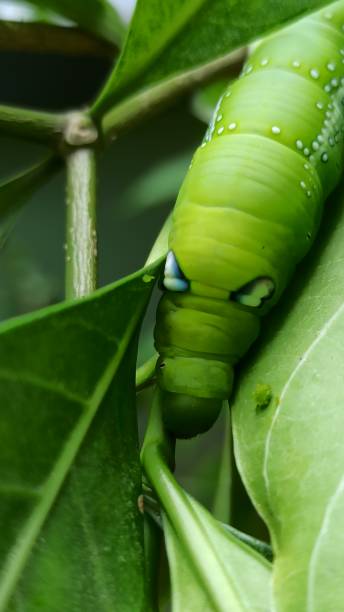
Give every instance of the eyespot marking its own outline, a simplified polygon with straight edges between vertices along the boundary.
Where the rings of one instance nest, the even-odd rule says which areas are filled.
[[[186,292],[189,288],[189,284],[177,262],[176,258],[173,251],[169,251],[167,255],[164,271],[163,285],[167,290],[177,292]]]
[[[259,307],[268,299],[272,296],[275,290],[275,286],[273,280],[269,277],[261,276],[246,284],[237,291],[231,292],[230,299],[243,305],[255,308]]]

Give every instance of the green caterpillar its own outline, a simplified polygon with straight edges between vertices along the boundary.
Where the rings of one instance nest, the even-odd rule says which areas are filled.
[[[251,55],[238,80],[230,85],[219,101],[202,145],[197,150],[180,191],[174,211],[163,283],[166,290],[158,307],[155,341],[160,357],[157,364],[157,381],[163,395],[163,415],[167,428],[178,437],[189,437],[207,430],[217,418],[223,400],[230,396],[233,382],[233,367],[248,349],[259,333],[260,319],[278,300],[297,264],[309,249],[318,228],[325,199],[338,183],[343,168],[344,98],[344,1],[340,1],[317,13],[301,20],[264,40]]]

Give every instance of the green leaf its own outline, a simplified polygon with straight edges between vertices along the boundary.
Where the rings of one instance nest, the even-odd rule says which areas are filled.
[[[82,300],[60,304],[0,325],[0,394],[2,410],[0,428],[0,483],[2,535],[0,549],[0,609],[4,611],[11,600],[11,610],[63,609],[88,610],[142,610],[144,598],[142,531],[137,506],[140,478],[133,397],[135,348],[133,340],[153,285],[158,266],[154,265],[101,290]],[[142,280],[148,274],[152,279],[149,283]]]
[[[50,10],[74,22],[83,29],[92,33],[108,41],[121,46],[125,33],[125,27],[116,10],[108,0],[27,0],[28,3],[45,10]]]
[[[343,442],[344,420],[343,402],[344,392],[343,361],[344,329],[344,305],[342,288],[344,284],[344,201],[343,186],[327,204],[319,238],[309,257],[299,269],[294,283],[288,288],[279,308],[269,319],[261,341],[244,371],[234,405],[233,414],[236,456],[241,473],[250,494],[269,527],[274,545],[275,565],[274,580],[275,608],[281,610],[305,610],[312,612],[341,609],[344,601],[343,567],[344,541],[342,534],[344,530],[344,447]],[[261,391],[263,385],[269,390],[270,402],[261,403]]]
[[[61,164],[59,160],[55,157],[51,156],[9,179],[0,182],[0,248],[14,224],[16,215],[33,193],[38,188],[58,170]]]
[[[119,60],[93,106],[93,113],[99,117],[116,102],[126,96],[172,76],[211,62],[254,39],[273,28],[310,10],[319,8],[327,2],[323,0],[289,0],[279,4],[274,0],[266,0],[263,11],[261,0],[248,0],[242,3],[235,0],[173,0],[138,0],[124,48]]]
[[[171,575],[173,612],[219,610],[246,610],[250,612],[268,610],[269,606],[271,571],[271,565],[257,553],[241,542],[212,517],[200,504],[183,492],[185,502],[190,516],[189,520],[199,524],[201,536],[188,547],[168,519],[164,516],[164,530]],[[226,579],[231,586],[235,595],[228,600],[226,588],[222,591],[223,605],[219,608],[215,606],[208,593],[207,585],[198,572],[195,556],[199,554],[211,557],[214,548],[216,552],[219,573],[225,568]],[[207,581],[211,581],[214,577],[215,567],[209,566]],[[188,521],[184,527],[193,531],[194,527]]]

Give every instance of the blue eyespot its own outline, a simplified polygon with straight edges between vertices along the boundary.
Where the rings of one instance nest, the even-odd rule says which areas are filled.
[[[177,292],[186,292],[189,288],[189,283],[182,272],[178,264],[175,256],[173,251],[169,251],[167,255],[165,266],[164,273],[163,285],[167,290]]]

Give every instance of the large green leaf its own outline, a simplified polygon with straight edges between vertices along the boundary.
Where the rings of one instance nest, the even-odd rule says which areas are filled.
[[[93,109],[93,114],[102,115],[112,105],[123,97],[171,76],[212,61],[243,45],[273,28],[308,11],[325,5],[327,0],[286,0],[282,3],[274,0],[266,0],[263,9],[261,0],[248,0],[241,2],[233,0],[165,0],[138,0],[122,55],[95,103]]]
[[[118,45],[122,43],[125,33],[125,27],[116,10],[108,0],[27,0],[27,3],[45,10],[50,10],[78,24],[81,28],[109,41]]]
[[[185,504],[191,511],[191,520],[199,524],[203,541],[198,540],[194,542],[194,546],[187,547],[172,526],[168,518],[164,516],[164,530],[171,576],[173,612],[204,612],[222,610],[257,612],[267,612],[269,608],[271,575],[271,565],[262,557],[251,548],[241,542],[220,523],[213,518],[202,506],[184,492]],[[223,565],[226,569],[227,580],[231,584],[235,597],[223,599],[223,605],[219,609],[209,597],[207,581],[198,574],[198,569],[195,560],[195,555],[206,553],[207,547],[211,557],[215,548],[221,572]],[[214,579],[209,566],[208,582]],[[185,529],[195,529],[186,524]],[[228,594],[224,588],[223,595]]]
[[[0,387],[1,409],[0,434],[0,485],[2,534],[0,548],[0,610],[6,609],[10,600],[10,610],[103,610],[144,610],[144,585],[141,523],[138,516],[137,499],[140,483],[133,394],[134,382],[134,355],[133,337],[151,291],[157,264],[96,292],[86,299],[54,306],[0,325]]]
[[[268,525],[273,539],[276,569],[274,575],[275,606],[279,611],[300,610],[319,612],[343,610],[344,592],[343,570],[344,548],[344,478],[343,474],[344,456],[343,434],[344,428],[344,413],[343,409],[344,387],[343,367],[344,361],[344,266],[344,191],[338,192],[327,204],[318,242],[305,263],[298,269],[296,281],[288,288],[279,308],[269,320],[263,333],[263,339],[246,368],[240,382],[233,413],[236,455],[240,470],[249,492]]]

